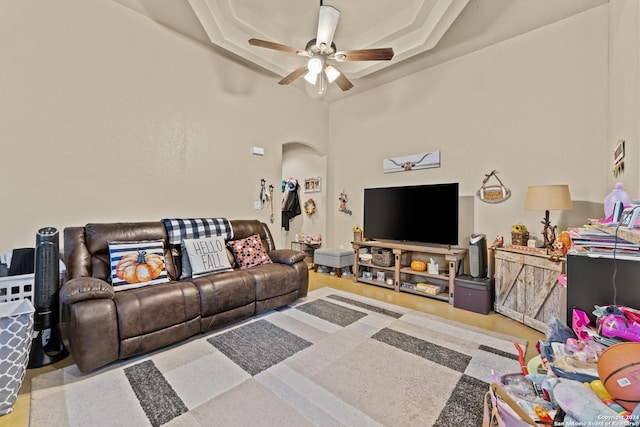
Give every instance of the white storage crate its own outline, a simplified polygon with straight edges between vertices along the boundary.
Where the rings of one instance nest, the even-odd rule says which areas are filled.
[[[8,302],[23,299],[27,299],[33,302],[34,284],[34,274],[27,274],[24,275],[0,277],[0,302]]]

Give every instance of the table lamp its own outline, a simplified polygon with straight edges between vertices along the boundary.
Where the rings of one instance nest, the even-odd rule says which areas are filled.
[[[555,232],[557,225],[551,226],[549,215],[549,210],[572,210],[573,207],[569,190],[568,185],[543,185],[541,186],[529,186],[526,196],[525,205],[525,210],[545,210],[545,217],[541,222],[544,226],[542,233],[544,238],[544,248],[551,249],[556,237]]]

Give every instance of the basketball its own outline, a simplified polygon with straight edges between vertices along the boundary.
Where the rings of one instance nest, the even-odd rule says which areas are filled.
[[[598,362],[597,368],[600,379],[607,391],[613,399],[627,410],[632,412],[640,401],[640,342],[622,342],[614,345],[606,349],[602,354]]]

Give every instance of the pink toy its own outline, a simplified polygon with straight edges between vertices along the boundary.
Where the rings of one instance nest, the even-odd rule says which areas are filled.
[[[610,338],[618,338],[623,340],[640,342],[640,311],[621,306],[610,306],[600,307],[596,306],[594,313],[597,317],[597,330],[600,335]]]
[[[592,334],[589,333],[590,327],[590,321],[587,314],[583,311],[575,308],[574,307],[572,315],[572,328],[578,338],[583,341],[587,341],[592,340]]]

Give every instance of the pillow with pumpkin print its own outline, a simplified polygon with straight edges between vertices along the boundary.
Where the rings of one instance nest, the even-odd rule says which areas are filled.
[[[152,241],[114,242],[108,242],[110,259],[112,285],[115,291],[118,291],[169,282],[169,278],[166,270],[164,256],[163,244],[162,240]]]

